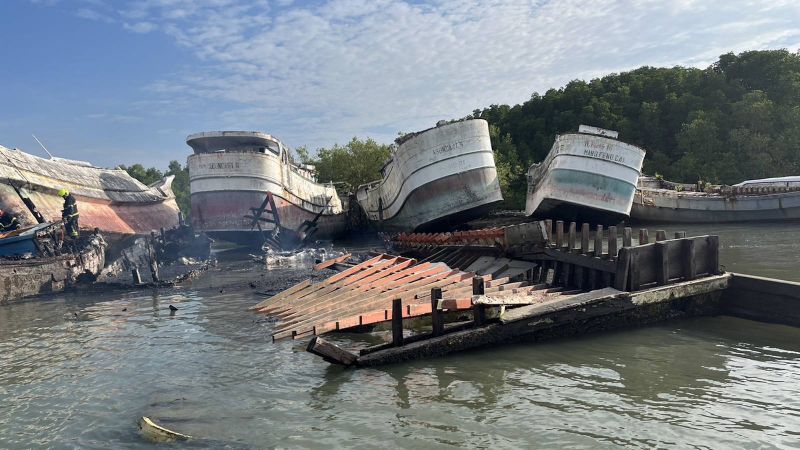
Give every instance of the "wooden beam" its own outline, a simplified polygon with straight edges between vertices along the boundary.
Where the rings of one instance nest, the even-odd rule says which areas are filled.
[[[442,288],[436,287],[431,289],[431,308],[432,330],[432,334],[435,336],[441,335],[444,330],[444,319],[438,307],[439,300],[442,299]]]
[[[347,366],[351,366],[357,361],[358,355],[350,352],[332,343],[325,340],[317,336],[310,340],[306,348],[307,351],[322,357],[326,361],[333,364],[337,364]]]
[[[403,346],[403,332],[402,303],[402,299],[397,298],[392,301],[392,333],[393,339],[392,341],[394,346]]]

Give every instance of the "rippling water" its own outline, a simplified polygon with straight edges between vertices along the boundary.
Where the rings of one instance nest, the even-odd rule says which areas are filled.
[[[800,433],[800,330],[725,317],[704,318],[540,344],[497,347],[378,369],[347,370],[332,366],[305,352],[301,342],[269,344],[272,322],[245,309],[263,298],[246,289],[205,288],[153,291],[59,296],[0,306],[0,448],[151,448],[137,435],[136,420],[143,414],[200,439],[177,445],[196,448],[333,447],[372,448],[378,446],[411,448],[568,446],[578,448],[621,447],[797,447]],[[740,271],[752,266],[759,275],[784,276],[797,262],[797,230],[786,228],[732,228],[722,233],[723,263]],[[211,276],[247,280],[254,274],[223,272]],[[180,308],[173,316],[168,309],[170,303]]]

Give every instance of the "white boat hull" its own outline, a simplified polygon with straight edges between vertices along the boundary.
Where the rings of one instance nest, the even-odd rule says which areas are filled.
[[[629,216],[644,157],[645,151],[635,146],[609,138],[592,135],[571,133],[558,136],[549,154],[542,163],[531,166],[528,173],[528,190],[526,200],[526,214],[532,215],[563,214],[575,218],[586,217],[618,219]]]
[[[417,134],[401,144],[384,170],[384,177],[380,182],[360,187],[357,193],[357,200],[369,219],[384,229],[408,231],[450,226],[481,215],[503,200],[499,185],[487,122],[479,119],[443,125]]]
[[[300,174],[293,166],[281,162],[279,157],[271,153],[233,152],[196,153],[188,157],[192,211],[192,226],[221,239],[242,243],[259,243],[263,238],[263,232],[253,225],[252,210],[261,206],[268,193],[272,193],[278,213],[281,227],[295,231],[306,221],[313,221],[318,214],[316,238],[325,239],[333,238],[344,231],[345,221],[341,200],[333,187],[320,184]],[[260,221],[261,230],[272,231],[276,224]],[[263,218],[272,218],[266,213]]]

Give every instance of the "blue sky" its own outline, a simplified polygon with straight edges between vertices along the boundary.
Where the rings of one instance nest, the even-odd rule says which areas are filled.
[[[0,62],[0,144],[43,155],[30,134],[36,134],[55,155],[110,166],[137,162],[164,167],[172,158],[184,162],[190,150],[183,141],[189,133],[225,129],[263,130],[280,138],[290,147],[305,145],[312,149],[359,136],[389,143],[398,132],[431,127],[437,120],[461,117],[475,109],[495,103],[514,104],[576,78],[586,79],[645,65],[706,67],[724,52],[774,48],[800,49],[800,2],[795,0],[755,1],[723,0],[618,1],[604,0],[438,0],[434,1],[366,0],[297,1],[175,0],[110,1],[106,0],[9,0],[0,2]]]

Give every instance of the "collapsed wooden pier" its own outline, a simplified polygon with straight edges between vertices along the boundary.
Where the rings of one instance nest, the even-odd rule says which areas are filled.
[[[603,227],[549,220],[513,226],[466,232],[434,234],[402,234],[386,237],[389,247],[404,256],[380,254],[316,284],[302,282],[252,308],[279,317],[273,338],[311,339],[306,349],[332,363],[355,366],[371,366],[445,354],[480,346],[523,340],[536,340],[655,322],[675,318],[740,311],[743,317],[769,316],[761,307],[743,306],[741,297],[730,296],[729,283],[755,285],[743,275],[722,273],[719,264],[719,240],[717,236],[686,237],[684,233],[676,233],[668,240],[665,231],[657,230],[652,241],[648,230],[640,229],[635,237],[631,228]],[[353,352],[326,340],[319,335],[383,322],[391,323],[392,341]],[[776,303],[785,301],[787,289],[800,299],[800,289],[771,286]],[[426,316],[425,324],[413,319]]]

